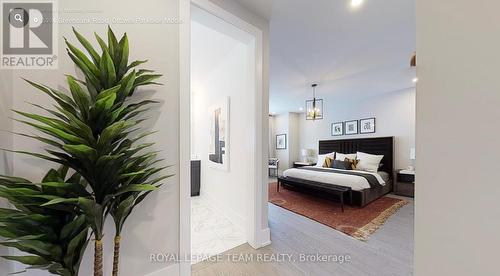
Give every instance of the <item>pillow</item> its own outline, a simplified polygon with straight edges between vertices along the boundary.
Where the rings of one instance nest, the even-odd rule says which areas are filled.
[[[334,160],[332,160],[334,159],[328,156],[326,156],[323,165],[324,168],[331,168]]]
[[[347,161],[333,160],[332,167],[332,168],[337,169],[348,170],[352,170],[352,167],[350,162],[346,160]]]
[[[356,170],[357,169],[357,165],[359,161],[360,160],[345,158],[345,160],[344,161],[349,163],[350,166],[352,170]]]
[[[325,163],[325,159],[327,156],[331,158],[332,159],[334,159],[335,153],[336,152],[334,152],[330,153],[321,155],[318,155],[316,167],[323,167],[324,163]]]
[[[346,158],[349,159],[355,160],[356,158],[356,154],[347,154],[337,153],[336,156],[335,160],[345,161]]]
[[[356,167],[358,171],[359,170],[371,172],[377,172],[379,168],[382,159],[383,159],[384,155],[374,155],[361,152],[357,152],[357,157],[358,163]]]

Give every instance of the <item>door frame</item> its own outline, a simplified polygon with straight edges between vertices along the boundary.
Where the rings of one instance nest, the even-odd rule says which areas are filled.
[[[255,109],[252,115],[254,134],[252,138],[252,148],[253,156],[249,156],[251,176],[251,184],[247,205],[247,224],[245,228],[248,242],[253,248],[259,248],[270,244],[270,231],[267,225],[267,199],[266,195],[267,189],[267,152],[267,133],[266,129],[267,115],[264,111],[265,101],[269,98],[263,99],[263,75],[264,71],[263,54],[263,31],[250,23],[216,5],[208,0],[182,0],[179,9],[180,18],[187,19],[180,25],[179,43],[180,87],[179,110],[179,153],[180,203],[179,220],[180,226],[179,253],[181,257],[190,256],[191,250],[191,234],[190,161],[191,157],[190,146],[186,141],[190,141],[191,137],[190,129],[191,125],[190,106],[190,70],[191,28],[191,5],[195,5],[209,13],[248,33],[255,38],[255,92],[254,103]],[[191,275],[191,262],[185,260],[180,262],[180,275]]]

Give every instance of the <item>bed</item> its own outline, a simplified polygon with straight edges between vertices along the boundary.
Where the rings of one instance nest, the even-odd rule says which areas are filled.
[[[360,152],[384,156],[381,162],[382,165],[377,173],[359,172],[345,172],[327,168],[307,167],[290,169],[284,172],[284,174],[278,178],[278,184],[286,188],[290,188],[328,198],[335,194],[339,187],[351,189],[352,205],[358,206],[362,207],[392,191],[393,185],[394,157],[394,137],[378,137],[376,138],[344,139],[319,141],[319,154],[325,154],[333,152],[337,152],[346,154]],[[343,200],[350,202],[351,198]]]

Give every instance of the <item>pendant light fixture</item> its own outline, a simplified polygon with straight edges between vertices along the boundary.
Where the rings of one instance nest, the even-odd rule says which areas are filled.
[[[317,99],[316,96],[316,90],[317,84],[315,83],[311,85],[311,86],[313,90],[313,99],[311,100],[307,100],[306,103],[306,120],[318,120],[323,119],[323,100],[321,99]]]

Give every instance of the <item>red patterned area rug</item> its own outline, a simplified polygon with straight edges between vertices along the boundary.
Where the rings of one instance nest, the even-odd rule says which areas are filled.
[[[385,196],[373,202],[362,208],[358,207],[345,205],[345,210],[342,214],[340,203],[321,198],[311,195],[295,191],[282,188],[277,193],[276,188],[277,183],[271,183],[269,186],[269,202],[273,204],[321,223],[362,241],[366,241],[368,237],[384,224],[390,216],[397,212],[397,210],[409,202],[399,199]]]

